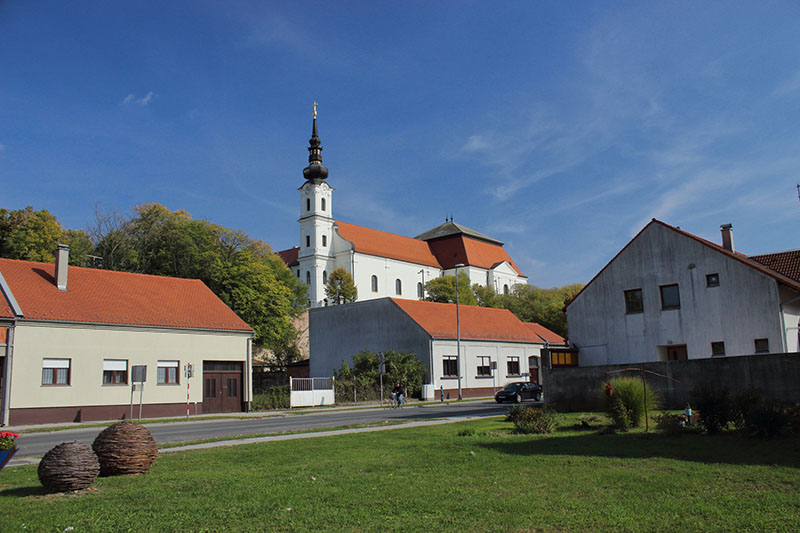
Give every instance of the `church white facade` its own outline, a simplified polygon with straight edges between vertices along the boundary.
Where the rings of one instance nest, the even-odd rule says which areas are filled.
[[[459,272],[467,274],[471,283],[492,287],[498,293],[509,292],[514,285],[527,283],[527,279],[504,250],[502,242],[450,221],[416,237],[411,238],[338,221],[333,218],[333,189],[326,181],[328,169],[322,165],[321,144],[318,134],[315,108],[309,151],[309,165],[303,172],[306,181],[300,188],[300,245],[278,253],[288,266],[309,288],[309,306],[313,307],[328,306],[325,290],[329,275],[334,269],[343,268],[353,277],[358,293],[358,301],[389,297],[408,299],[425,299],[424,286],[430,279]]]

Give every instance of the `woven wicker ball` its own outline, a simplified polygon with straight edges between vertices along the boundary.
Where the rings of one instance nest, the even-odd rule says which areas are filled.
[[[38,471],[39,480],[48,492],[62,492],[82,489],[91,485],[98,475],[100,468],[98,458],[89,445],[73,441],[59,444],[46,453],[39,464]]]
[[[128,421],[124,421],[112,425],[101,432],[95,440],[92,447],[97,455],[100,463],[100,476],[108,476],[145,473],[151,466],[158,454],[156,442],[145,426]]]

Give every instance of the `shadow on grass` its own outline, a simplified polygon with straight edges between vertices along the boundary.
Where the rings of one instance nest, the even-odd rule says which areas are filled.
[[[654,433],[649,434],[635,433],[612,435],[600,435],[595,432],[576,435],[533,436],[525,440],[508,440],[484,442],[478,445],[504,453],[518,455],[545,455],[629,458],[633,459],[660,458],[699,462],[750,465],[771,465],[800,467],[800,455],[797,451],[800,440],[796,438],[773,440],[751,439],[732,434],[711,436],[705,435],[684,435],[676,438]]]
[[[32,496],[43,496],[47,494],[44,488],[40,485],[13,488],[0,491],[0,498],[5,497],[15,497],[20,498]]]

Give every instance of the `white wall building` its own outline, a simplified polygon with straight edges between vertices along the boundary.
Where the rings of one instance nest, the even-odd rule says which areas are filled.
[[[800,321],[800,281],[765,265],[768,259],[784,259],[785,254],[756,255],[763,263],[734,251],[731,225],[722,226],[722,246],[713,243],[654,219],[619,252],[585,287],[566,308],[571,342],[578,350],[579,366],[676,360],[762,353],[797,352]],[[800,254],[795,254],[798,262],[794,271],[787,263],[785,272],[800,271]]]
[[[343,268],[353,276],[360,301],[390,296],[405,299],[423,299],[424,284],[432,278],[455,274],[456,265],[465,265],[458,270],[468,275],[471,283],[492,287],[499,293],[510,291],[514,285],[527,283],[527,279],[505,251],[502,242],[450,221],[414,238],[407,237],[333,220],[333,188],[325,181],[329,170],[322,165],[321,144],[318,134],[315,109],[309,152],[309,165],[303,172],[306,181],[300,188],[300,246],[278,252],[290,269],[309,286],[309,303],[312,308],[328,305],[325,293],[326,278],[334,269]]]

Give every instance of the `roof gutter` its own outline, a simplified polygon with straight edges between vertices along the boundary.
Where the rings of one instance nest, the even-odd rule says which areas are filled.
[[[10,288],[8,284],[0,272],[0,290],[4,295],[15,317],[22,317],[23,313]]]

